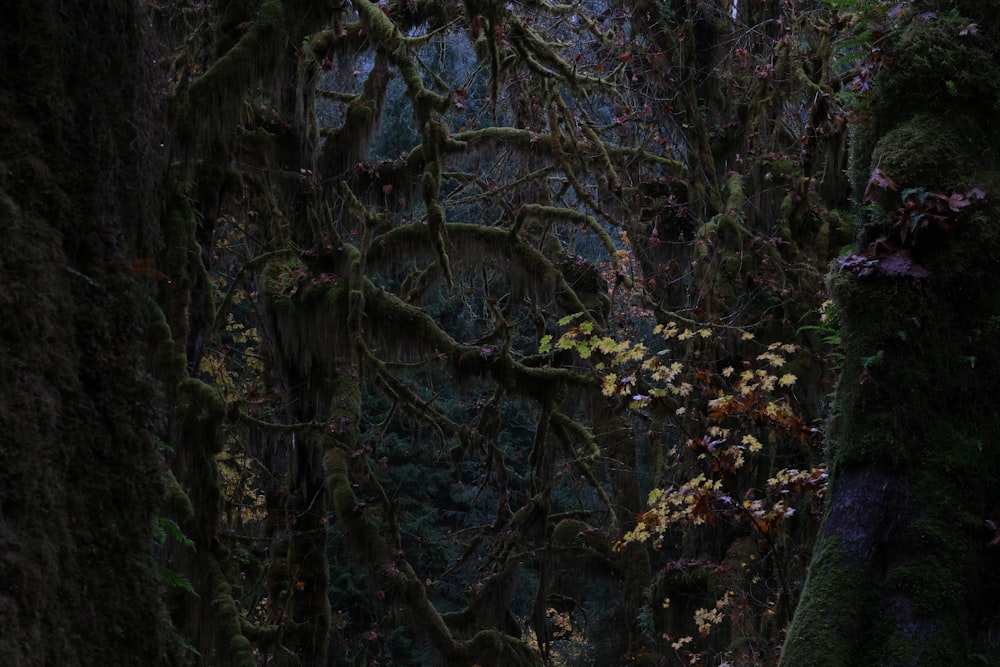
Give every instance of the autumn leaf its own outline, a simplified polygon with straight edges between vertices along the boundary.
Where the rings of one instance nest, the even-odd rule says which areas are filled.
[[[898,187],[892,179],[879,168],[877,166],[872,173],[865,188],[863,200],[866,202],[873,202],[877,200],[879,196],[879,190],[890,192],[894,192],[898,191]]]
[[[131,271],[137,276],[163,282],[171,283],[169,279],[165,274],[155,269],[155,260],[151,258],[133,258],[131,261]]]
[[[945,201],[950,211],[957,212],[971,203],[966,194],[956,192],[945,198]]]

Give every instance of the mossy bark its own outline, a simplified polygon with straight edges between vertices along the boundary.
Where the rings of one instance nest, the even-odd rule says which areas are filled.
[[[0,623],[0,659],[6,665],[159,665],[179,661],[160,596],[161,587],[153,557],[153,522],[162,488],[155,434],[163,420],[154,381],[146,371],[147,287],[130,269],[130,258],[145,256],[154,232],[156,197],[151,184],[161,162],[155,151],[154,98],[143,86],[154,85],[146,56],[148,20],[137,3],[114,0],[69,4],[45,1],[6,3],[0,29],[0,333]]]
[[[907,248],[930,275],[924,278],[855,275],[848,268],[831,276],[832,293],[842,319],[845,361],[829,427],[830,499],[803,596],[787,635],[782,665],[841,665],[994,664],[1000,655],[995,639],[996,556],[987,527],[1000,491],[1000,450],[992,440],[1000,428],[1000,409],[982,398],[996,392],[1000,276],[995,265],[1000,239],[995,229],[1000,207],[992,202],[953,218],[947,232],[937,230],[911,239]],[[969,23],[993,21],[997,16],[974,15],[955,19],[913,17],[896,36],[896,55],[876,80],[875,117],[858,134],[871,151],[870,160],[856,160],[855,184],[865,181],[864,173],[878,167],[901,187],[949,194],[978,187],[991,194],[1000,192],[993,113],[984,110],[982,95],[996,102],[995,77],[995,43],[960,34]],[[896,211],[889,209],[869,219],[859,241],[861,253],[878,237],[892,238]],[[950,97],[943,77],[978,72],[962,82],[962,91]],[[938,55],[932,64],[925,54],[930,44]],[[962,97],[975,87],[976,104]],[[919,80],[924,93],[911,88]]]

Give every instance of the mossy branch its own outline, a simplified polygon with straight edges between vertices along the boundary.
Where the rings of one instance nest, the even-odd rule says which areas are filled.
[[[447,231],[444,209],[440,204],[441,167],[439,160],[431,160],[426,164],[422,180],[422,193],[427,213],[427,232],[436,255],[438,264],[444,275],[447,284],[450,289],[455,285],[449,256],[446,249]]]
[[[614,505],[611,499],[589,465],[589,461],[597,459],[600,455],[600,448],[594,435],[585,427],[562,412],[557,410],[553,410],[550,417],[552,427],[558,436],[570,450],[581,448],[578,443],[582,444],[585,451],[581,456],[572,457],[572,462],[596,492],[607,509],[609,522],[608,533],[613,535],[618,533],[617,516]]]
[[[296,256],[293,248],[282,248],[277,250],[258,255],[242,263],[236,275],[231,279],[226,292],[217,307],[209,331],[218,331],[223,317],[227,310],[238,287],[243,284],[243,278],[248,274],[271,261]]]
[[[283,3],[279,0],[265,0],[248,30],[233,47],[215,62],[209,69],[186,88],[178,91],[178,103],[175,107],[184,120],[178,123],[192,140],[193,145],[185,147],[194,152],[195,148],[212,140],[226,138],[238,123],[243,96],[260,78],[266,78],[279,62],[288,37]],[[217,124],[213,127],[205,123],[205,119],[213,119]]]
[[[352,4],[358,13],[361,22],[377,49],[388,56],[393,64],[397,67],[410,92],[414,107],[415,114],[420,124],[429,121],[434,113],[442,113],[448,108],[449,97],[436,94],[425,87],[415,60],[408,52],[409,44],[390,17],[376,4],[367,0],[355,0]]]
[[[557,268],[541,253],[517,236],[512,237],[507,229],[464,223],[444,223],[450,244],[463,256],[465,270],[471,270],[483,265],[493,266],[505,276],[516,294],[529,293],[539,300],[553,298],[566,313],[584,312],[588,310]],[[427,233],[421,226],[409,225],[396,228],[379,236],[374,242],[367,258],[373,266],[402,257],[411,258],[422,249],[427,249]]]
[[[338,516],[346,528],[345,533],[351,545],[369,564],[377,586],[411,609],[413,617],[435,647],[450,664],[461,664],[462,648],[455,640],[440,614],[427,597],[424,584],[401,553],[389,544],[359,506],[350,478],[349,467],[351,443],[345,442],[327,449],[324,458],[327,488]]]
[[[572,88],[578,95],[585,96],[587,90],[595,87],[614,88],[613,80],[621,70],[621,66],[606,78],[598,78],[581,74],[576,67],[572,65],[557,54],[551,42],[542,38],[535,30],[518,20],[512,18],[512,24],[509,29],[509,41],[514,45],[525,64],[537,74],[547,78],[557,77]]]
[[[251,642],[243,633],[243,626],[238,604],[234,598],[232,585],[226,577],[214,556],[200,559],[208,580],[206,588],[211,593],[206,599],[210,600],[214,610],[213,617],[215,624],[215,644],[220,653],[220,659],[224,664],[236,667],[253,667],[257,664],[253,654]]]
[[[571,369],[546,367],[538,368],[526,365],[508,355],[488,353],[478,346],[460,344],[440,328],[435,320],[424,311],[405,302],[366,280],[365,284],[367,311],[370,323],[381,323],[397,335],[401,331],[407,331],[407,343],[410,350],[423,350],[444,355],[457,378],[480,377],[491,377],[517,394],[544,400],[562,383],[578,386],[595,387],[597,381],[589,375],[583,375]]]
[[[304,431],[311,431],[322,432],[328,428],[328,423],[316,421],[304,422],[300,422],[289,424],[269,422],[253,417],[237,407],[230,411],[231,416],[237,421],[252,427],[256,430],[261,432],[275,434],[286,434]]]
[[[622,272],[621,261],[613,240],[605,227],[596,218],[581,211],[562,207],[533,204],[525,204],[520,209],[515,220],[515,229],[519,228],[523,222],[530,218],[546,221],[557,219],[562,219],[573,224],[578,224],[596,234],[608,254],[609,259],[616,272]]]
[[[434,428],[441,440],[442,447],[445,443],[444,426],[457,433],[461,426],[432,407],[429,402],[423,399],[412,386],[401,380],[391,371],[386,363],[375,355],[367,345],[362,344],[358,347],[360,353],[366,362],[374,371],[376,375],[385,385],[383,391],[391,398],[401,404],[404,410]]]

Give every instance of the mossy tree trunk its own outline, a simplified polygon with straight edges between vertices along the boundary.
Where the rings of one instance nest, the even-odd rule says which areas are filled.
[[[854,180],[857,197],[876,201],[853,253],[831,277],[834,301],[841,320],[846,358],[829,428],[830,499],[805,588],[784,646],[781,665],[839,665],[996,664],[998,657],[996,601],[1000,591],[1000,553],[990,543],[1000,495],[1000,411],[990,397],[996,394],[1000,336],[1000,274],[997,270],[1000,185],[995,109],[998,102],[996,31],[998,13],[992,2],[961,3],[964,17],[948,14],[953,3],[939,2],[908,8],[883,50],[888,56],[875,80],[869,120],[858,128]],[[905,216],[904,206],[922,212],[929,193],[964,195],[972,190],[974,203],[942,213],[941,224],[922,225]],[[879,176],[865,194],[867,179],[877,169]],[[909,187],[920,190],[904,204]],[[985,192],[985,200],[977,199],[973,187]]]
[[[149,72],[148,21],[139,3],[123,0],[71,3],[43,1],[5,3],[0,32],[0,508],[0,661],[10,666],[162,665],[178,659],[161,598],[161,583],[153,559],[154,527],[161,491],[161,466],[155,435],[162,421],[155,384],[146,369],[147,300],[153,284],[135,275],[129,260],[150,256],[158,203],[152,185],[161,164],[155,127],[156,77]]]

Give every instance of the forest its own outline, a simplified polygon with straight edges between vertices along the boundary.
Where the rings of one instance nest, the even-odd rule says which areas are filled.
[[[367,667],[1000,665],[1000,284],[1000,6],[987,0],[198,0],[11,0],[0,29],[0,664],[16,667],[119,665]]]

